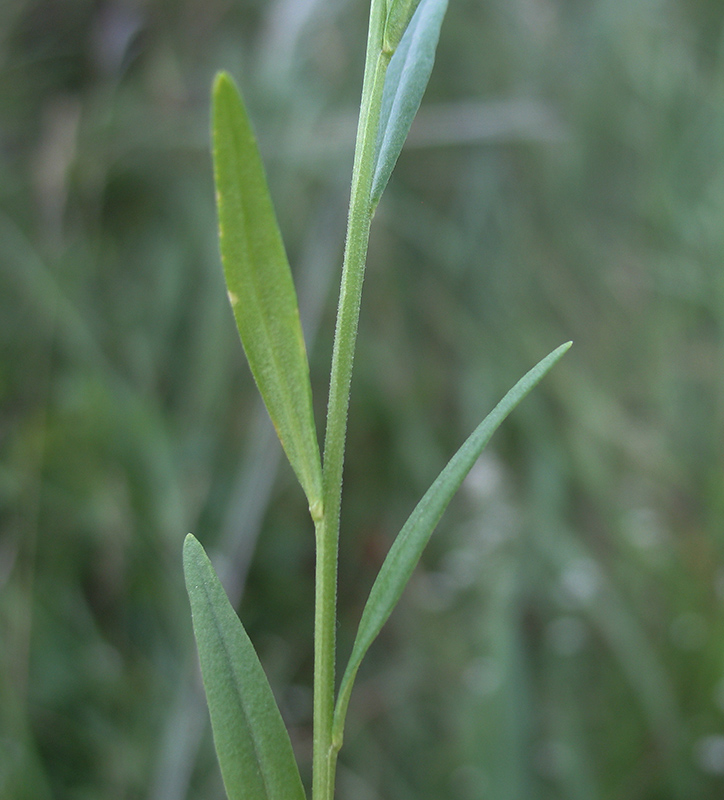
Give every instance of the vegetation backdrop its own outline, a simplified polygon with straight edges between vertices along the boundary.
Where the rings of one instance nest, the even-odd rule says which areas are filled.
[[[340,647],[348,650],[368,589],[397,528],[464,437],[523,372],[559,343],[573,338],[575,347],[500,430],[448,512],[405,596],[364,665],[353,697],[338,779],[343,800],[715,800],[724,794],[724,10],[720,0],[451,0],[433,76],[416,124],[375,219],[351,407],[340,576]],[[230,70],[247,96],[300,294],[317,399],[325,396],[368,7],[362,0],[6,0],[0,7],[0,797],[17,800],[210,800],[223,797],[197,671],[181,567],[181,541],[192,530],[215,556],[273,683],[307,781],[310,765],[313,535],[302,498],[258,404],[224,292],[217,249],[208,130],[209,89],[216,69]]]

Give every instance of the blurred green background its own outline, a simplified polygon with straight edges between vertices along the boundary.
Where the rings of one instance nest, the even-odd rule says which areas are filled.
[[[344,664],[371,581],[405,516],[468,432],[526,369],[564,340],[575,347],[499,431],[450,508],[399,607],[366,661],[353,696],[339,770],[340,800],[714,800],[724,793],[724,4],[716,0],[451,0],[428,94],[374,223],[351,408],[340,573],[340,659]],[[313,537],[301,494],[259,407],[226,301],[217,251],[208,132],[209,87],[215,70],[228,69],[242,85],[256,127],[303,307],[320,428],[323,415],[368,8],[359,0],[3,0],[0,11],[0,798],[192,800],[223,797],[198,679],[180,559],[183,536],[193,530],[214,556],[268,671],[307,782],[311,757]]]

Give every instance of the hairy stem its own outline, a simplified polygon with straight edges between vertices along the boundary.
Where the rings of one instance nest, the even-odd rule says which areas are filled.
[[[317,565],[316,570],[313,777],[313,800],[333,800],[336,754],[332,742],[335,678],[337,566],[343,464],[352,367],[357,333],[362,289],[372,213],[370,198],[383,87],[390,54],[383,52],[382,42],[385,14],[385,0],[372,0],[363,92],[357,136],[345,250],[331,370],[323,467],[323,514],[316,524]]]

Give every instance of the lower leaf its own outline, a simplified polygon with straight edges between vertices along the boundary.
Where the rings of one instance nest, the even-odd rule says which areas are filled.
[[[202,546],[194,536],[189,533],[184,544],[183,558],[186,584],[191,604],[193,623],[216,749],[228,800],[305,800],[305,795],[289,737],[265,674],[251,642],[231,604]]]

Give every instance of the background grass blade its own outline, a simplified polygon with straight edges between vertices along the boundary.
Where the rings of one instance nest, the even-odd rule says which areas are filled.
[[[361,661],[398,601],[429,539],[445,509],[495,431],[506,417],[554,365],[571,346],[569,342],[559,347],[539,362],[512,388],[469,437],[449,462],[415,508],[394,542],[375,581],[364,609],[350,658],[342,680],[335,710],[334,729],[334,744],[341,747],[345,716],[354,680]]]
[[[278,227],[256,143],[241,96],[229,76],[223,73],[216,78],[213,95],[213,145],[222,261],[230,299],[243,346],[256,382],[285,451],[312,507],[321,501],[321,463],[313,416],[309,370],[293,280]]]
[[[372,208],[377,205],[387,184],[403,146],[415,115],[419,107],[431,73],[443,19],[447,8],[447,0],[422,0],[416,10],[390,61],[386,76],[379,128],[376,163],[371,194]]]
[[[226,791],[230,800],[304,800],[305,796],[289,738],[266,677],[252,644],[230,603],[203,548],[196,538],[189,534],[185,540],[183,558],[187,590],[191,603],[193,622],[216,748]]]

